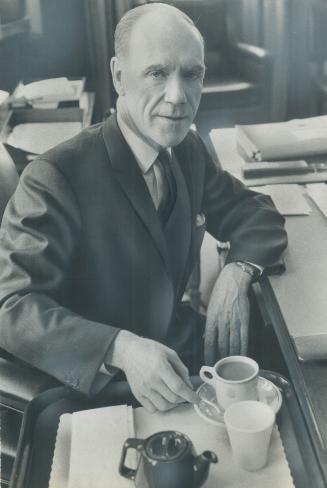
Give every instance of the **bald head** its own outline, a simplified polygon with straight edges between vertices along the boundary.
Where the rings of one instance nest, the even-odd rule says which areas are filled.
[[[152,3],[143,5],[129,10],[121,19],[117,25],[115,33],[115,54],[120,60],[128,58],[131,36],[136,26],[141,33],[142,31],[142,23],[147,30],[150,28],[152,30],[165,28],[167,36],[169,32],[175,30],[175,34],[180,29],[188,30],[190,34],[196,37],[204,47],[204,41],[202,36],[193,22],[186,14],[173,6],[162,3]]]
[[[177,9],[168,5],[155,3],[138,7],[128,12],[121,20],[116,31],[116,56],[111,59],[111,70],[115,89],[118,94],[117,113],[119,123],[129,127],[140,139],[156,149],[172,147],[180,143],[186,135],[195,116],[200,100],[205,69],[204,62],[204,50],[202,37],[190,19]]]

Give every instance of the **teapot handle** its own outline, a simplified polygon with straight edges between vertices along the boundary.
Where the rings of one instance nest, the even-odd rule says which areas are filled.
[[[119,467],[119,473],[124,477],[133,480],[135,480],[136,474],[136,469],[129,468],[129,467],[125,465],[125,461],[128,449],[131,448],[138,450],[143,447],[143,442],[145,442],[141,439],[133,438],[128,438],[124,443],[121,457]]]

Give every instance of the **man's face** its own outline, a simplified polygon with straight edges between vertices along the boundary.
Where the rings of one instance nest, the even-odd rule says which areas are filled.
[[[118,80],[119,88],[119,111],[120,115],[133,131],[155,148],[175,146],[183,140],[193,121],[200,101],[204,73],[203,46],[196,32],[186,22],[179,19],[162,19],[158,24],[158,18],[155,23],[151,14],[138,21],[131,34],[127,59],[113,61],[112,67],[114,80]]]

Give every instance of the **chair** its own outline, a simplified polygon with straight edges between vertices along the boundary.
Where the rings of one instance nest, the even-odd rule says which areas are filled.
[[[1,428],[1,472],[0,474],[1,486],[8,484],[15,456],[22,418],[22,414],[29,401],[33,399],[37,394],[57,384],[54,380],[47,375],[29,367],[18,363],[6,351],[0,350],[0,406]],[[0,143],[0,222],[8,200],[15,189],[19,178],[15,165],[4,145]],[[20,151],[15,149],[15,152]]]
[[[204,37],[205,43],[205,56],[206,72],[200,109],[226,109],[231,110],[244,107],[261,107],[264,114],[270,114],[271,84],[271,60],[266,49],[236,41],[233,32],[237,29],[233,27],[233,18],[228,7],[228,0],[169,0],[165,2],[178,8],[186,13],[194,22]]]

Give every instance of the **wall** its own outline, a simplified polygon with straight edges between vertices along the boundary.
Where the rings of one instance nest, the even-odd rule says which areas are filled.
[[[241,27],[239,36],[246,42],[260,45],[270,51],[273,57],[274,69],[273,68],[272,120],[282,120],[294,117],[304,117],[313,114],[312,93],[312,85],[310,77],[311,19],[311,2],[317,0],[231,0],[238,3],[237,14],[240,18]]]
[[[54,77],[63,75],[76,77],[90,74],[90,70],[83,0],[39,0],[35,3],[29,0],[27,5],[40,8],[29,8],[28,13],[36,14],[32,18],[32,31],[29,35],[17,36],[0,42],[0,89],[13,90],[19,80],[27,80],[33,78]]]

